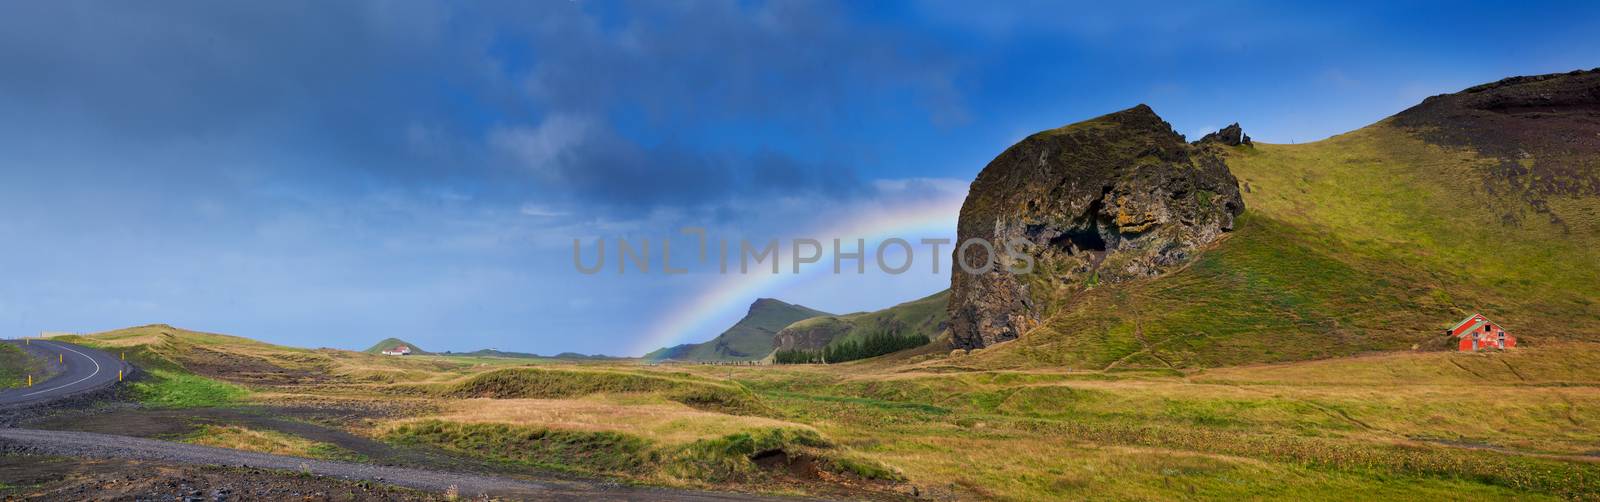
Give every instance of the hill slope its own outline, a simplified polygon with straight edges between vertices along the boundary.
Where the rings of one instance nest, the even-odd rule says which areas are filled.
[[[774,337],[780,330],[800,320],[832,314],[768,298],[755,300],[745,317],[712,340],[702,343],[681,345],[659,349],[643,356],[647,360],[714,361],[759,360],[774,350]]]
[[[946,308],[949,300],[949,289],[930,296],[877,311],[834,316],[816,317],[796,322],[781,330],[775,337],[775,346],[780,349],[793,349],[816,350],[835,343],[860,340],[871,334],[885,333],[903,337],[921,335],[934,340],[947,328],[949,320]]]
[[[409,347],[413,355],[422,355],[430,353],[422,349],[417,345],[400,339],[399,338],[387,338],[364,350],[363,352],[371,354],[380,354],[383,350],[388,350],[394,347],[403,345]]]
[[[1241,183],[1246,208],[1231,235],[1210,247],[1191,265],[1163,276],[1115,286],[1092,287],[1049,304],[1040,328],[968,359],[982,367],[1064,366],[1077,368],[1200,367],[1332,357],[1380,350],[1445,349],[1442,329],[1470,312],[1480,311],[1513,330],[1524,344],[1600,337],[1600,129],[1600,72],[1582,72],[1502,81],[1431,99],[1398,115],[1359,130],[1310,144],[1228,146],[1225,162]]]

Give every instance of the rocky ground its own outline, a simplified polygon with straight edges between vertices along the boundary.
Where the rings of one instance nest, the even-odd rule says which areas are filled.
[[[421,492],[365,482],[344,481],[289,472],[258,469],[184,465],[171,463],[119,459],[85,460],[55,456],[23,455],[0,455],[0,485],[5,486],[4,500],[209,501],[260,500],[348,501],[363,500],[386,500],[405,501],[446,500],[446,494]]]

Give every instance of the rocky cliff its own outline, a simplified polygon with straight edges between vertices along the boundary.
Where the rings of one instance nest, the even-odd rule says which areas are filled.
[[[994,244],[997,266],[985,273],[966,273],[958,266],[952,275],[952,294],[949,305],[952,345],[963,348],[978,348],[1016,338],[1039,323],[1043,316],[1083,289],[1157,275],[1185,264],[1203,247],[1232,229],[1235,217],[1245,210],[1238,183],[1221,158],[1225,148],[1248,148],[1249,138],[1235,125],[1191,145],[1146,105],[1075,124],[1034,134],[1007,149],[985,167],[971,186],[959,216],[958,242],[982,238]],[[990,254],[981,246],[969,246],[954,257],[979,269]],[[1009,242],[1034,262],[1031,273],[1014,273],[1026,262],[1004,253],[1003,243]]]

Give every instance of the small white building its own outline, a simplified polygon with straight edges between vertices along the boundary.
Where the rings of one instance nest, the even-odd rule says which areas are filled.
[[[398,345],[381,352],[384,355],[400,356],[411,355],[411,349],[405,345]]]

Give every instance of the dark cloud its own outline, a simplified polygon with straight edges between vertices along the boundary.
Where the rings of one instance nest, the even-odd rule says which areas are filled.
[[[941,45],[891,26],[873,26],[845,14],[845,5],[832,2],[661,2],[639,1],[612,12],[602,7],[561,12],[532,26],[528,34],[533,63],[522,79],[527,89],[552,109],[589,111],[638,106],[656,119],[679,124],[757,114],[767,119],[788,117],[815,120],[840,120],[873,108],[885,108],[886,98],[902,99],[906,95],[941,108],[929,113],[950,116],[963,116],[961,100],[950,83],[957,64]]]
[[[607,129],[583,121],[556,116],[535,128],[506,129],[494,132],[491,140],[515,168],[530,171],[538,178],[562,189],[558,194],[569,203],[586,205],[599,212],[627,215],[666,206],[694,212],[711,210],[725,204],[780,197],[812,198],[822,200],[842,200],[873,191],[850,167],[802,161],[780,152],[764,150],[749,154],[699,149],[674,143],[646,146],[630,141]]]
[[[908,99],[940,104],[927,113],[943,117],[963,114],[949,81],[954,66],[932,42],[890,29],[869,29],[839,4],[823,2],[540,3],[314,2],[292,1],[263,3],[169,2],[127,3],[56,2],[11,4],[0,18],[0,131],[51,148],[94,135],[105,152],[163,144],[228,143],[240,160],[272,154],[304,160],[251,167],[267,178],[305,179],[360,190],[448,185],[483,198],[564,197],[571,204],[613,211],[716,204],[721,198],[782,194],[844,196],[857,191],[858,177],[849,168],[823,166],[805,149],[853,116]],[[561,140],[559,176],[529,176],[545,167],[494,170],[495,131],[543,128],[552,116],[582,117],[588,129]],[[795,134],[768,148],[761,137],[737,148],[706,144],[716,130],[754,122]],[[172,162],[127,168],[173,174],[216,167]]]

